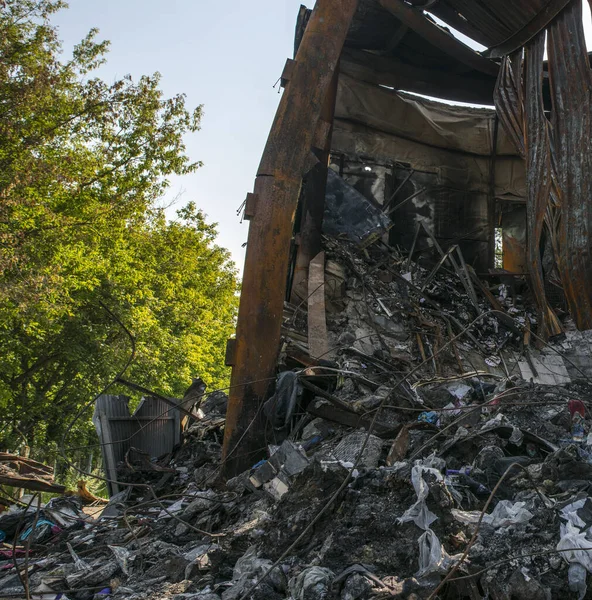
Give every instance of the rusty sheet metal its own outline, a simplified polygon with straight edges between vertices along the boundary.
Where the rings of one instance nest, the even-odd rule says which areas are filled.
[[[496,49],[493,55],[498,56],[511,53],[524,45],[541,31],[569,4],[570,0],[439,0],[429,10],[459,31],[487,47]]]
[[[526,47],[524,75],[519,51],[512,60],[505,58],[496,89],[495,100],[503,125],[525,152],[528,174],[528,265],[534,294],[539,306],[541,333],[545,337],[561,329],[556,317],[547,307],[541,265],[541,239],[544,222],[548,231],[570,311],[579,329],[592,329],[592,277],[590,239],[592,228],[592,155],[591,151],[592,111],[590,100],[592,93],[592,78],[583,32],[581,0],[577,0],[565,9],[548,29],[549,74],[552,102],[551,122],[545,116],[542,93],[543,77],[544,32]],[[520,141],[521,124],[525,141]]]
[[[172,451],[179,442],[181,433],[180,411],[161,400],[153,397],[144,397],[132,416],[129,411],[129,398],[125,396],[102,395],[96,401],[93,419],[100,441],[107,478],[113,480],[117,479],[117,465],[125,460],[127,452],[133,447],[145,452],[151,457],[156,458]],[[117,493],[117,484],[109,483],[110,494]]]
[[[511,273],[527,273],[526,243],[526,210],[524,205],[519,205],[503,211],[501,219],[503,252],[503,269]]]
[[[505,58],[502,65],[494,93],[494,102],[502,125],[522,157],[526,158],[526,152],[524,136],[524,105],[523,90],[521,85],[522,77],[522,53],[518,52],[514,56]]]
[[[433,45],[472,69],[496,76],[499,68],[496,63],[486,58],[458,40],[447,31],[432,20],[427,18],[423,11],[411,7],[402,0],[379,0],[381,6],[388,11],[405,25],[423,37]]]
[[[525,49],[525,136],[527,175],[527,246],[528,270],[538,313],[538,335],[544,339],[562,332],[561,325],[546,300],[543,271],[541,260],[541,239],[552,187],[551,156],[549,126],[544,110],[542,93],[543,79],[543,63],[546,35],[543,30]]]
[[[519,30],[509,38],[500,44],[490,49],[488,55],[492,58],[500,58],[515,51],[523,46],[545,29],[552,21],[572,0],[550,0],[523,28]]]
[[[592,230],[592,109],[590,101],[592,90],[592,79],[583,30],[581,0],[573,2],[548,29],[549,73],[553,105],[552,125],[553,129],[554,159],[557,165],[556,173],[561,205],[561,219],[559,233],[559,265],[565,294],[573,317],[579,329],[592,329],[592,270],[590,237]]]
[[[263,421],[261,407],[275,378],[294,218],[302,181],[314,141],[314,132],[359,0],[318,0],[304,33],[296,58],[293,75],[283,95],[265,148],[255,184],[256,209],[250,223],[236,335],[236,348],[226,420],[223,456],[226,474],[234,474],[250,466],[265,454],[266,445],[261,425]]]
[[[555,314],[546,300],[541,259],[541,238],[552,190],[551,157],[548,124],[544,111],[542,91],[543,79],[543,63],[545,36],[544,31],[524,50],[525,62],[523,62],[521,50],[508,58],[504,59],[494,97],[501,123],[514,142],[520,154],[524,156],[527,166],[527,266],[534,298],[537,305],[538,321],[538,335],[544,339],[561,332],[562,328]],[[552,237],[554,232],[550,230]]]

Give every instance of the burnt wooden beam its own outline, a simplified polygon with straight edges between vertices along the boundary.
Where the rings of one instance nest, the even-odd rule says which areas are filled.
[[[402,0],[379,0],[380,5],[408,27],[424,38],[431,44],[471,68],[496,77],[499,68],[498,64],[479,54],[458,40],[451,34],[426,17],[421,9],[411,7]]]
[[[365,51],[346,48],[343,53],[340,65],[340,72],[359,80],[378,85],[392,87],[398,90],[407,91],[454,101],[492,105],[496,79],[479,73],[473,77],[412,66],[404,63],[397,59],[383,56]]]
[[[65,486],[50,482],[44,481],[40,479],[2,472],[0,475],[0,485],[5,485],[11,487],[55,494],[64,494],[67,488]]]
[[[261,407],[275,378],[294,218],[302,181],[313,143],[317,124],[348,32],[359,0],[318,0],[303,35],[295,60],[294,68],[279,105],[263,155],[255,183],[255,192],[258,198],[256,210],[250,222],[236,337],[236,349],[226,421],[223,455],[225,473],[229,475],[248,467],[265,454]]]

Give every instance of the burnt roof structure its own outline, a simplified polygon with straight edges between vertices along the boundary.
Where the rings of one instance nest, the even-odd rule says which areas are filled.
[[[550,297],[562,297],[579,329],[592,329],[592,275],[589,234],[592,222],[591,106],[592,77],[583,34],[581,0],[318,0],[312,12],[302,6],[297,19],[295,60],[288,60],[281,80],[285,89],[257,175],[254,192],[246,197],[245,216],[250,225],[236,338],[228,342],[227,361],[233,370],[223,453],[229,473],[250,465],[261,446],[262,406],[274,385],[285,298],[306,303],[311,297],[309,266],[320,253],[328,169],[332,169],[393,221],[382,241],[410,250],[459,245],[468,261],[485,276],[495,266],[495,229],[503,229],[506,273],[527,276],[537,306],[539,335],[544,339],[563,331]],[[478,52],[450,32],[449,27],[471,39],[486,49]],[[493,110],[450,106],[450,101],[497,107]],[[431,96],[449,104],[418,98],[401,92]]]

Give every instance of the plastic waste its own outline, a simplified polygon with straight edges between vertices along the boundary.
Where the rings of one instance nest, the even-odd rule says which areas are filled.
[[[587,588],[586,580],[587,576],[586,568],[579,563],[571,563],[568,572],[568,581],[569,587],[572,592],[578,593],[578,600],[583,600],[586,594]]]
[[[263,574],[268,568],[272,566],[272,562],[267,559],[261,559],[257,557],[257,546],[251,546],[242,557],[238,559],[233,570],[233,580],[239,580],[243,575],[251,576],[259,573]]]
[[[463,383],[456,383],[451,385],[447,388],[451,395],[453,395],[457,400],[462,400],[472,391],[472,387]]]
[[[571,434],[573,442],[580,443],[584,441],[585,437],[584,420],[586,411],[585,406],[580,400],[573,400],[573,399],[568,402],[568,407],[571,417]]]
[[[506,500],[502,500],[496,506],[491,514],[486,514],[483,516],[482,523],[489,525],[495,528],[506,527],[513,525],[528,523],[534,516],[531,512],[524,508],[525,502],[518,502],[514,504],[510,501]],[[452,514],[457,521],[466,524],[474,524],[478,523],[481,515],[480,511],[464,511],[456,509],[452,509]]]
[[[562,508],[560,515],[566,522],[560,525],[560,540],[557,546],[557,550],[562,551],[560,555],[569,564],[568,579],[570,590],[578,593],[579,600],[583,599],[587,592],[586,577],[586,571],[592,572],[592,556],[589,550],[592,546],[592,541],[588,540],[586,534],[587,524],[577,512],[587,503],[588,498],[582,498]]]
[[[522,431],[517,427],[513,427],[511,435],[509,439],[510,443],[515,444],[513,445],[519,446],[523,443],[524,435]]]
[[[583,442],[585,437],[584,422],[584,418],[577,412],[572,419],[571,429],[572,441],[578,443]]]
[[[428,483],[424,480],[423,475],[427,474],[435,477],[436,481],[443,481],[443,477],[438,470],[420,465],[415,465],[412,470],[411,477],[412,484],[415,490],[418,499],[398,520],[399,524],[412,521],[421,529],[428,530],[430,526],[438,517],[429,510],[425,501],[429,492],[429,488]]]
[[[85,561],[80,558],[73,549],[70,543],[67,541],[67,547],[74,562],[75,571],[89,571],[93,568]]]
[[[587,523],[582,519],[578,513],[584,507],[588,501],[588,497],[584,497],[563,507],[560,512],[560,516],[567,522],[572,524],[580,530],[587,528]]]
[[[450,556],[442,546],[436,534],[429,528],[425,533],[421,535],[418,541],[419,547],[419,570],[416,574],[417,577],[422,577],[429,574],[436,573],[446,573],[453,564],[461,558],[461,554]]]
[[[592,572],[592,556],[589,550],[592,546],[592,542],[586,538],[586,533],[581,530],[570,522],[562,524],[560,529],[561,535],[560,541],[557,545],[557,550],[562,551],[561,556],[569,563],[577,562],[584,566],[589,572]]]
[[[418,417],[418,422],[422,422],[436,425],[439,421],[439,417],[438,413],[434,411],[428,412],[422,412]]]
[[[264,404],[264,412],[268,419],[272,424],[274,428],[280,430],[286,428],[289,424],[302,395],[303,389],[298,378],[298,374],[292,371],[286,371],[279,374],[277,380],[275,394]]]
[[[330,569],[319,567],[310,567],[301,572],[299,575],[291,579],[289,583],[289,588],[291,596],[294,600],[323,600],[328,597],[331,589],[331,585],[335,574]]]
[[[222,600],[237,600],[242,597],[252,584],[254,580],[264,575],[273,565],[272,561],[268,559],[262,559],[257,557],[257,546],[251,546],[242,557],[238,559],[233,570],[233,586],[222,594]],[[285,577],[281,569],[275,568],[269,575],[269,581],[276,589],[280,589],[285,586]]]
[[[6,538],[6,533],[2,530],[0,530],[0,542],[3,542]]]
[[[112,551],[119,566],[125,575],[129,577],[129,561],[131,554],[127,549],[122,547],[108,545],[109,549]]]
[[[33,533],[33,525],[27,528],[20,536],[20,541],[26,541],[32,535],[32,541],[39,543],[48,539],[54,534],[54,528],[56,533],[61,530],[52,522],[45,519],[39,519],[35,525],[35,530]]]

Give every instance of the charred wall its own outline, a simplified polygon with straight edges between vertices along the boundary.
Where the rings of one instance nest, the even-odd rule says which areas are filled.
[[[498,209],[493,218],[488,211],[488,201],[493,190],[498,207],[508,206],[520,211],[524,204],[526,191],[524,162],[502,129],[498,132],[495,171],[493,182],[491,168],[495,134],[495,111],[491,109],[454,106],[421,98],[365,83],[344,75],[340,76],[332,150],[332,165],[345,179],[367,198],[390,214],[393,223],[388,242],[410,250],[418,222],[422,223],[433,232],[442,247],[459,244],[466,258],[477,270],[485,271],[492,265],[488,244],[494,228],[501,225],[502,208]],[[421,252],[430,248],[431,241],[422,229],[416,246]]]

